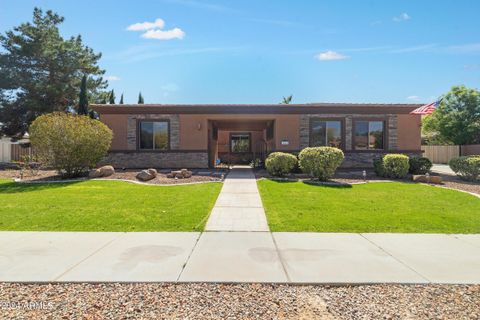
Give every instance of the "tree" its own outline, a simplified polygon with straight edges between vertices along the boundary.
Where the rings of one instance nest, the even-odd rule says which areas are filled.
[[[32,145],[41,162],[55,169],[61,174],[66,177],[75,177],[83,174],[93,167],[106,155],[111,143],[113,135],[112,131],[104,124],[100,121],[91,119],[87,116],[70,114],[61,112],[57,112],[37,117],[33,122],[30,128],[30,138]]]
[[[89,114],[88,106],[87,87],[87,76],[83,74],[80,90],[79,98],[79,102],[77,112],[78,114],[85,115]]]
[[[144,99],[140,91],[138,98],[138,104],[144,104]]]
[[[480,143],[480,92],[475,89],[470,89],[463,86],[454,86],[449,92],[443,95],[439,107],[430,115],[423,119],[423,133],[434,140],[459,145]]]
[[[293,95],[289,95],[291,96],[283,97],[283,99],[281,103],[282,104],[290,104],[293,98]]]
[[[23,23],[4,34],[0,34],[0,71],[0,121],[3,125],[0,129],[0,135],[21,136],[26,132],[31,122],[39,115],[56,111],[73,111],[79,103],[79,94],[83,75],[88,74],[87,81],[88,97],[90,101],[96,101],[99,94],[107,86],[107,82],[102,78],[104,71],[97,64],[101,56],[83,44],[81,36],[65,39],[60,35],[59,26],[65,19],[52,11],[45,12],[35,7],[32,22]]]
[[[123,92],[121,95],[121,97],[119,103],[120,104],[124,104],[123,96]]]
[[[109,97],[109,104],[115,104],[115,94],[113,88],[110,92]]]

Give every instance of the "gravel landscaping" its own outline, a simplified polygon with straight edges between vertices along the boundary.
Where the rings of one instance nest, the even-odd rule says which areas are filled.
[[[220,181],[222,172],[226,173],[226,171],[216,171],[212,170],[194,171],[192,176],[190,178],[180,179],[167,178],[167,171],[163,172],[163,170],[153,179],[142,183],[166,185],[167,184],[179,184],[199,182],[203,182]],[[37,174],[33,175],[28,171],[24,172],[23,181],[36,182],[61,181],[62,177],[54,170],[40,170]],[[142,170],[117,170],[114,174],[108,177],[102,178],[103,179],[121,180],[140,181],[136,178],[136,174]],[[0,170],[0,178],[7,178],[18,179],[21,177],[20,170]],[[79,178],[76,180],[85,180],[89,179],[85,177],[83,178]]]
[[[480,285],[394,285],[350,286],[307,286],[252,284],[64,284],[5,284],[0,284],[0,312],[3,318],[28,319],[187,319],[380,319],[478,319],[480,315]],[[24,306],[27,302],[36,303],[36,308]]]

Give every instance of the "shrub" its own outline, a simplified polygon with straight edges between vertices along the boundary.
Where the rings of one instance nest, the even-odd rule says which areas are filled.
[[[309,174],[313,177],[324,181],[332,178],[336,170],[344,160],[344,154],[340,149],[332,147],[310,147],[302,150],[299,154],[299,165],[303,172]]]
[[[294,169],[297,164],[297,158],[293,155],[288,153],[278,152],[272,152],[267,158],[265,162],[266,168],[269,174],[276,176],[282,176],[289,173]]]
[[[408,174],[409,168],[409,157],[403,154],[387,154],[380,158],[374,160],[374,169],[377,175],[382,177],[391,178],[404,178]]]
[[[105,125],[99,121],[85,116],[62,113],[52,113],[40,116],[33,122],[29,129],[30,139],[33,147],[42,163],[52,167],[65,177],[73,177],[80,176],[92,167],[105,156],[110,146],[112,138],[112,131]]]
[[[409,159],[409,172],[412,174],[426,174],[430,170],[432,166],[432,163],[428,158],[415,156]]]
[[[475,181],[479,179],[480,173],[480,155],[474,155],[470,156],[463,156],[451,159],[449,163],[450,168],[461,178],[465,180],[471,181]]]

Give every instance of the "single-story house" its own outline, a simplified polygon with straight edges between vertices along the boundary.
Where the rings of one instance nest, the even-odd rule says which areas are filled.
[[[345,156],[343,167],[367,168],[372,166],[372,160],[382,154],[389,153],[421,154],[421,116],[408,114],[421,105],[415,104],[363,104],[341,103],[315,103],[313,104],[212,104],[190,105],[154,104],[126,105],[92,105],[93,109],[98,113],[101,121],[111,128],[114,134],[110,152],[104,162],[118,167],[135,168],[153,167],[158,168],[211,168],[220,163],[247,163],[254,159],[264,160],[269,153],[279,151],[295,153],[308,146],[333,146],[343,149]]]

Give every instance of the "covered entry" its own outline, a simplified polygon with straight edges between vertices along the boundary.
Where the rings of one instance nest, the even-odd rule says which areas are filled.
[[[256,159],[263,162],[269,152],[275,149],[274,132],[275,120],[226,120],[209,120],[209,163],[212,168],[218,163],[227,164],[247,164]]]

